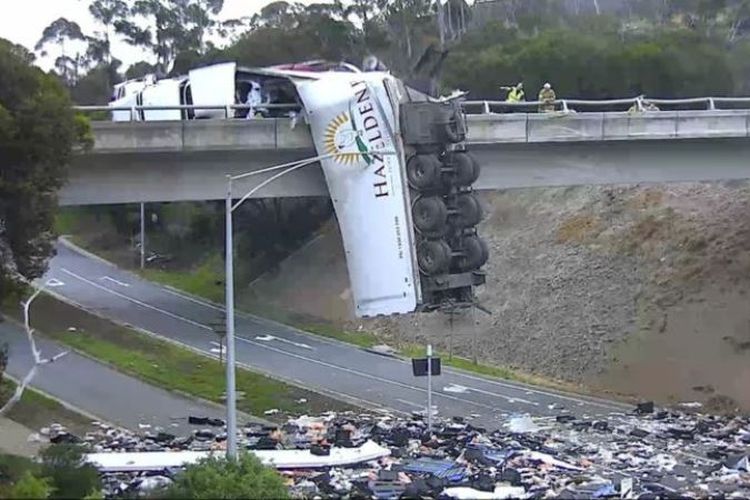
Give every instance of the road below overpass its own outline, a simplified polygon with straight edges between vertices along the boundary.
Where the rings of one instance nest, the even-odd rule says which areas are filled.
[[[77,410],[81,410],[101,420],[136,431],[144,431],[143,425],[150,425],[152,432],[158,425],[171,434],[189,433],[191,428],[187,421],[188,415],[197,415],[224,418],[224,411],[217,405],[200,402],[150,385],[120,372],[106,365],[74,352],[70,352],[54,362],[39,367],[31,385]],[[21,327],[7,321],[0,324],[0,339],[9,344],[9,362],[6,372],[19,381],[26,375],[33,362],[30,347],[25,333]],[[44,358],[49,358],[68,349],[66,347],[36,334],[35,341]]]
[[[374,408],[384,408],[406,413],[425,408],[426,380],[412,377],[410,361],[374,354],[353,346],[300,331],[290,327],[245,314],[236,317],[236,357],[240,365],[347,401]],[[210,325],[220,320],[224,311],[218,306],[151,283],[102,261],[60,244],[57,256],[52,260],[46,279],[55,278],[64,284],[54,289],[57,293],[91,311],[118,321],[127,323],[208,353],[214,345],[215,336]],[[539,416],[557,415],[564,408],[572,413],[594,415],[626,410],[627,406],[615,402],[552,391],[547,389],[478,376],[453,370],[444,370],[443,375],[435,378],[434,403],[441,415],[478,415],[477,422],[496,428],[511,414],[526,413]]]

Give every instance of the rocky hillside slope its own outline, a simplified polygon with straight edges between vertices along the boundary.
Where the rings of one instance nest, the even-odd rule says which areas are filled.
[[[429,341],[456,354],[545,376],[583,384],[593,389],[669,401],[702,400],[714,405],[731,405],[733,400],[750,410],[750,309],[747,296],[750,286],[750,185],[745,183],[647,186],[551,188],[482,193],[487,216],[480,229],[492,248],[487,285],[480,290],[479,299],[493,314],[465,313],[451,320],[447,315],[435,314],[360,322],[351,317],[345,266],[339,237],[333,224],[317,239],[286,261],[273,276],[267,275],[255,283],[252,291],[274,307],[290,309],[305,315],[322,317],[339,324],[377,332],[387,340]]]

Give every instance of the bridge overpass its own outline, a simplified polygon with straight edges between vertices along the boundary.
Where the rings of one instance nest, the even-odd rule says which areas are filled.
[[[750,179],[750,110],[691,110],[632,113],[622,112],[602,112],[535,114],[516,113],[469,115],[468,144],[484,169],[476,187],[486,189],[593,184]],[[206,120],[147,122],[93,122],[96,144],[91,152],[77,157],[72,165],[67,185],[60,192],[60,204],[70,205],[222,199],[225,194],[225,174],[235,174],[315,155],[307,125],[286,119],[256,119],[252,120]],[[257,197],[328,196],[321,169],[314,166],[290,174],[257,193]],[[248,188],[260,181],[256,176],[249,181]]]

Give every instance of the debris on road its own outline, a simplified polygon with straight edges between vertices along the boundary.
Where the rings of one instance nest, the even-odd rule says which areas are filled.
[[[750,418],[715,416],[664,410],[643,403],[632,412],[593,417],[567,415],[562,409],[556,417],[513,416],[498,423],[498,431],[476,427],[462,418],[436,418],[432,433],[418,412],[407,418],[385,414],[331,413],[316,417],[302,416],[280,425],[247,424],[241,429],[240,447],[273,464],[285,478],[293,497],[434,498],[581,498],[750,497]],[[156,427],[139,436],[100,423],[97,429],[80,439],[56,424],[39,431],[53,442],[82,442],[90,452],[89,460],[101,468],[107,497],[135,495],[168,483],[183,463],[189,463],[211,453],[222,454],[226,446],[225,427],[200,427],[188,436],[177,437]],[[208,426],[210,419],[191,417],[191,423]]]

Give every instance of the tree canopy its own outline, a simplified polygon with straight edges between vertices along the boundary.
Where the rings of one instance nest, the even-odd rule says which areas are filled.
[[[194,465],[188,466],[185,471],[176,476],[174,483],[170,485],[164,493],[165,498],[201,499],[208,498],[236,498],[279,499],[288,498],[289,494],[282,478],[275,470],[262,465],[256,456],[243,452],[236,460],[228,460],[224,458],[207,458]]]
[[[56,193],[65,180],[66,168],[70,161],[75,146],[90,144],[90,133],[86,119],[74,115],[68,93],[55,76],[47,75],[33,65],[33,55],[21,47],[0,38],[0,298],[8,286],[19,278],[33,279],[42,275],[52,251],[53,237],[52,226],[57,200]]]
[[[750,0],[500,0],[470,4],[463,0],[338,0],[331,3],[302,4],[294,1],[278,0],[236,19],[222,19],[223,0],[89,0],[89,10],[102,29],[92,34],[83,33],[76,23],[61,17],[44,30],[38,49],[59,48],[57,72],[72,89],[77,103],[105,104],[112,85],[124,77],[131,78],[153,72],[164,75],[182,73],[198,65],[230,60],[243,64],[261,66],[321,58],[360,64],[366,55],[375,55],[397,75],[409,81],[430,81],[433,88],[440,77],[443,89],[461,88],[470,91],[470,98],[499,98],[499,87],[524,80],[530,89],[550,80],[560,96],[585,98],[618,97],[640,94],[663,97],[748,94],[750,83]],[[144,50],[146,58],[125,70],[109,50],[112,35]],[[87,43],[85,52],[70,51],[81,43]]]

